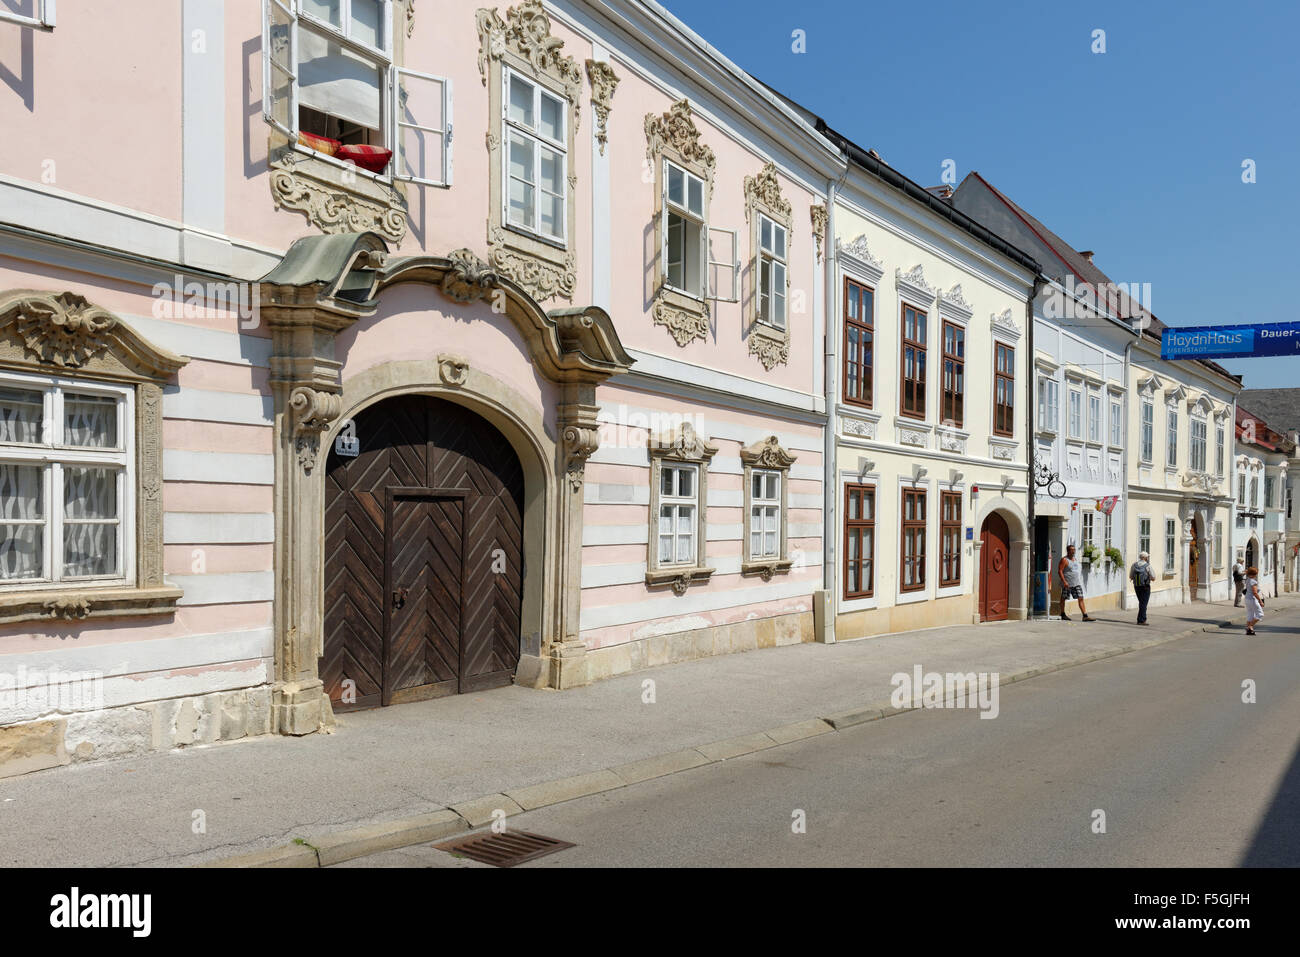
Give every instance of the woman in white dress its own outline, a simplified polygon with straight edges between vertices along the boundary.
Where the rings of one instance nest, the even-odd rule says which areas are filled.
[[[1245,605],[1247,618],[1246,635],[1255,635],[1254,626],[1264,617],[1263,608],[1263,599],[1259,592],[1258,577],[1258,568],[1252,567],[1246,571],[1245,592]]]

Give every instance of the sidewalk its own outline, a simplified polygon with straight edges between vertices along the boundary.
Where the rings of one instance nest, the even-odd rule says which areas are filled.
[[[378,822],[403,822],[391,828],[420,836],[377,838],[392,847],[483,824],[494,807],[532,808],[874,719],[889,705],[891,675],[921,665],[925,671],[999,672],[1002,682],[1211,630],[1224,620],[1244,620],[1230,602],[1169,607],[1152,613],[1150,627],[1135,626],[1129,612],[1106,612],[1097,623],[1042,621],[952,627],[829,645],[807,644],[720,657],[652,669],[561,693],[514,687],[339,716],[337,733],[292,740],[276,736],[45,771],[0,781],[0,864],[7,866],[183,865],[210,862],[303,840],[318,848],[334,844],[333,859],[356,856],[342,832]],[[1300,635],[1300,596],[1269,600],[1267,625],[1285,623]],[[284,862],[315,865],[316,853],[300,844],[295,852],[310,859]],[[646,680],[653,680],[655,703],[642,703]],[[1220,632],[1226,640],[1243,640],[1241,626]],[[425,815],[418,828],[406,819]]]

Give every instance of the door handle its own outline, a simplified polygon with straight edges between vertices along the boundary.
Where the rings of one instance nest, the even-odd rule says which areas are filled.
[[[408,588],[404,587],[400,587],[393,590],[392,596],[393,600],[393,607],[400,608],[404,606],[405,601],[408,596]]]

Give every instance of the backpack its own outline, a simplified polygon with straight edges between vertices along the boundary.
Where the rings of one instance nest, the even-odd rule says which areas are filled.
[[[1149,563],[1138,563],[1133,566],[1131,577],[1135,587],[1144,587],[1149,585],[1152,579],[1151,571],[1151,567]]]

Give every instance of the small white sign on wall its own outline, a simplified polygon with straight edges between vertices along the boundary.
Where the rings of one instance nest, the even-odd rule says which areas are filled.
[[[356,457],[359,453],[359,440],[356,435],[355,425],[354,421],[349,419],[343,425],[335,440],[334,447],[336,454],[343,457]]]

